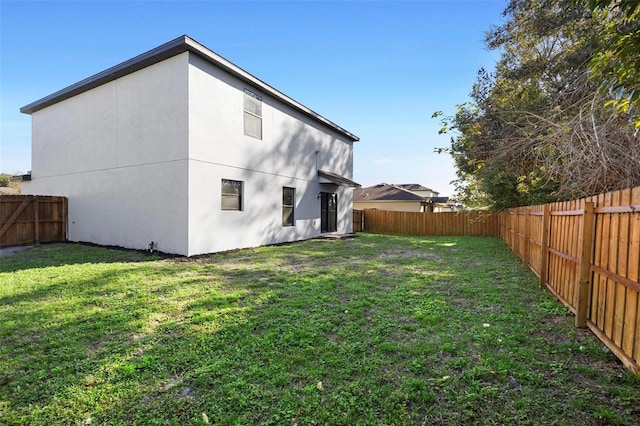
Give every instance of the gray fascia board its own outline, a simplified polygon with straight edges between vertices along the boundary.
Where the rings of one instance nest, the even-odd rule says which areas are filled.
[[[119,78],[187,51],[195,54],[218,67],[279,100],[317,121],[346,136],[355,143],[360,138],[296,101],[224,58],[187,36],[183,35],[160,46],[74,84],[25,106],[19,109],[21,113],[30,114],[54,104]]]

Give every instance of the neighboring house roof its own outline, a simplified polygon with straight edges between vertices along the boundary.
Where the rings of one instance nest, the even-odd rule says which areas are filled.
[[[417,184],[407,184],[399,185],[382,183],[374,186],[354,190],[353,202],[395,201],[437,203],[448,203],[448,197],[425,197],[414,192],[406,187],[412,187],[414,191],[426,191],[437,192]]]
[[[426,198],[395,185],[383,183],[374,186],[355,190],[353,200],[355,202],[380,201],[411,201],[420,202],[425,200]]]
[[[437,192],[432,190],[432,189],[422,186],[423,185],[412,183],[414,184],[402,184],[396,185],[404,189],[406,189],[412,191],[426,191]]]
[[[449,197],[428,197],[428,200],[433,203],[440,204],[444,204],[449,202]]]
[[[74,84],[21,108],[21,112],[30,114],[64,100],[157,63],[187,51],[200,57],[245,82],[263,91],[309,117],[329,127],[353,141],[359,141],[358,137],[279,91],[187,36],[183,35],[158,47]]]

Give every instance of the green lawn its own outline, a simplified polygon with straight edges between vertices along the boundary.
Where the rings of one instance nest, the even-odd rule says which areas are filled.
[[[573,328],[573,316],[547,292],[538,287],[537,280],[499,240],[490,238],[396,237],[362,233],[354,239],[337,241],[321,240],[232,252],[191,259],[163,259],[138,253],[73,244],[44,245],[0,259],[0,424],[141,424],[296,425],[509,424],[640,424],[640,384],[590,332]]]

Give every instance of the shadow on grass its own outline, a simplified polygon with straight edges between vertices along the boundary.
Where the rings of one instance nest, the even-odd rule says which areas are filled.
[[[85,253],[82,262],[63,263],[60,259],[37,259],[38,269],[25,267],[6,274],[22,292],[3,296],[0,320],[0,423],[75,423],[184,424],[205,424],[205,418],[216,424],[439,424],[556,422],[619,423],[639,420],[637,385],[591,335],[574,330],[570,316],[558,315],[533,278],[496,239],[411,238],[365,235],[353,240],[308,242],[186,259],[123,262],[122,266],[100,260],[114,255],[95,252],[95,262]]]
[[[43,268],[55,266],[55,267],[88,263],[140,262],[160,259],[160,257],[137,250],[132,250],[117,248],[106,248],[91,244],[70,243],[45,243],[31,247],[26,250],[17,252],[0,258],[0,273],[7,272],[15,272],[27,269]]]

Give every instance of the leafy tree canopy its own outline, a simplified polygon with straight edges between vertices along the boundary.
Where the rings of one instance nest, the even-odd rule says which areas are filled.
[[[501,56],[493,72],[480,70],[471,94],[472,102],[458,106],[456,114],[451,117],[434,114],[442,120],[442,133],[452,133],[451,146],[439,150],[451,153],[457,168],[457,191],[459,198],[469,205],[488,205],[499,208],[573,198],[640,183],[640,146],[628,114],[613,105],[611,92],[599,90],[603,80],[591,68],[598,48],[602,29],[608,25],[587,4],[557,0],[512,0],[504,11],[505,23],[487,32],[485,41],[488,48],[500,50]]]
[[[608,104],[615,106],[618,112],[630,115],[634,121],[636,128],[640,128],[640,67],[640,9],[638,1],[620,0],[592,0],[589,4],[595,18],[603,22],[602,29],[597,38],[598,44],[597,52],[592,59],[591,66],[594,73],[594,79],[602,81],[602,88],[611,92],[614,97]]]

